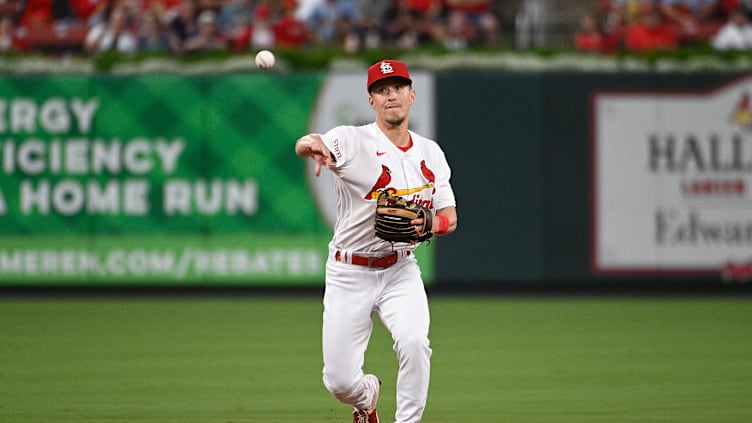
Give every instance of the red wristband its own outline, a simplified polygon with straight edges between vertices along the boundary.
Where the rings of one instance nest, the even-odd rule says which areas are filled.
[[[441,215],[437,215],[436,218],[437,218],[439,223],[439,227],[436,233],[437,235],[441,235],[446,233],[449,227],[449,221],[448,217]]]

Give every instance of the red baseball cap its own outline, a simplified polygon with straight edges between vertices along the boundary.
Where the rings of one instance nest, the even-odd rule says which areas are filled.
[[[411,85],[412,83],[407,67],[403,62],[396,60],[390,60],[386,59],[376,63],[369,67],[368,73],[367,89],[369,93],[373,84],[383,79],[395,77],[406,79]]]

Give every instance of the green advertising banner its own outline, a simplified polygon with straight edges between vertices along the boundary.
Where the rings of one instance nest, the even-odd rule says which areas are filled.
[[[321,284],[331,229],[320,216],[306,183],[305,166],[293,153],[293,142],[305,132],[322,78],[318,75],[284,75],[269,73],[246,74],[193,77],[166,75],[123,77],[60,76],[56,77],[13,77],[0,80],[0,278],[1,284]]]

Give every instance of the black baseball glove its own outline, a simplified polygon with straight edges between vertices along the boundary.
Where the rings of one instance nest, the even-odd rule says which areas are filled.
[[[431,231],[433,215],[427,208],[399,197],[393,196],[386,191],[381,191],[377,201],[375,220],[375,231],[377,236],[384,240],[392,242],[399,242],[416,243],[428,240],[433,235]],[[423,219],[423,224],[416,226],[410,222],[415,219]]]

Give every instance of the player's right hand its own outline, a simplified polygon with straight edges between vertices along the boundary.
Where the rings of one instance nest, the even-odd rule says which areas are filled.
[[[296,143],[295,150],[297,155],[304,158],[309,157],[316,162],[314,173],[317,178],[320,174],[322,166],[323,166],[330,170],[334,164],[334,160],[333,156],[323,141],[323,140],[319,134],[309,134],[300,138]]]

